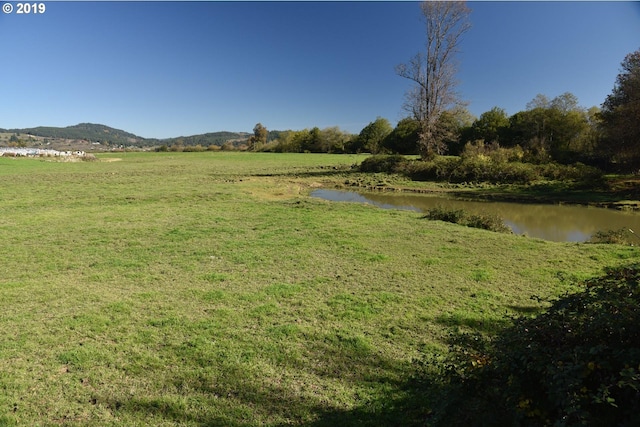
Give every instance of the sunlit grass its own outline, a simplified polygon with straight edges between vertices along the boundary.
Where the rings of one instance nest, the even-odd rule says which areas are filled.
[[[541,306],[531,296],[549,297],[570,289],[575,280],[598,273],[604,265],[620,264],[639,253],[633,248],[611,245],[553,243],[421,219],[418,213],[309,199],[308,192],[319,185],[333,186],[358,177],[349,167],[363,156],[297,155],[250,153],[118,153],[100,157],[122,159],[114,162],[60,163],[0,158],[3,187],[0,203],[0,425],[220,425],[231,426],[284,425],[392,425],[409,425],[423,418],[405,407],[413,359],[441,347],[451,328],[475,328],[487,333],[513,314]]]

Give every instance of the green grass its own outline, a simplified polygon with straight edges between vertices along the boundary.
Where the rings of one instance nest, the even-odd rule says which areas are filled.
[[[598,274],[604,266],[621,264],[638,255],[638,249],[614,245],[553,243],[421,219],[416,212],[385,210],[359,204],[333,203],[307,197],[312,187],[337,185],[364,177],[349,168],[365,157],[359,155],[221,153],[125,153],[102,155],[99,162],[61,163],[24,159],[0,159],[0,349],[0,425],[68,426],[217,425],[223,426],[296,425],[412,425],[425,416],[413,403],[409,378],[414,371],[413,359],[444,346],[450,329],[473,328],[490,332],[512,315],[542,307],[531,295],[547,298],[571,289],[576,280]]]

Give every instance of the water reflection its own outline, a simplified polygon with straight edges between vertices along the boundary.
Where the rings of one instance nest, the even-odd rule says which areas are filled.
[[[430,195],[377,193],[361,193],[346,191],[320,189],[312,192],[310,196],[328,200],[367,203],[386,209],[401,209],[425,212],[429,209],[438,206],[459,209],[463,208],[473,213],[497,214],[517,234],[525,234],[529,236],[554,241],[582,242],[587,240],[597,231],[625,228],[640,230],[640,214],[632,212],[622,212],[608,209],[579,206],[545,205],[497,202],[465,201]]]

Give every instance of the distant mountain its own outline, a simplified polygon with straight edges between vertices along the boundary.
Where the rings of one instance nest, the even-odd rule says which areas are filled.
[[[190,136],[162,139],[146,138],[121,130],[109,127],[101,124],[82,123],[73,126],[63,127],[40,127],[17,129],[0,129],[0,133],[24,134],[47,138],[62,140],[73,140],[104,143],[112,146],[117,145],[155,146],[164,144],[169,146],[177,144],[185,146],[198,144],[203,146],[216,145],[220,146],[229,140],[236,145],[247,141],[251,133],[241,132],[231,132],[223,131]]]
[[[145,145],[146,139],[124,131],[99,124],[83,123],[76,125],[62,128],[56,127],[41,127],[18,129],[9,129],[8,132],[13,133],[18,133],[43,137],[48,138],[76,140],[85,140],[91,142],[109,143],[109,145]]]

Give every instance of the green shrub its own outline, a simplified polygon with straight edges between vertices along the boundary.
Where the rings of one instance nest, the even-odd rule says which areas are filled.
[[[183,151],[186,152],[202,152],[206,150],[201,144],[196,144],[198,145],[188,145],[184,147]]]
[[[510,228],[504,224],[503,220],[499,216],[495,215],[487,214],[483,214],[479,215],[469,215],[466,220],[466,226],[476,228],[505,233],[510,233],[512,232]]]
[[[453,223],[461,223],[466,216],[466,213],[464,209],[453,209],[437,206],[436,207],[429,209],[427,213],[424,218],[432,220],[438,220]]]
[[[589,243],[599,243],[614,244],[631,245],[640,243],[638,236],[629,229],[625,228],[620,229],[616,230],[598,231],[590,238]]]
[[[549,180],[558,180],[583,182],[592,186],[602,182],[603,176],[602,171],[594,167],[585,165],[581,163],[576,163],[572,165],[562,165],[555,163],[548,163],[539,165],[538,167],[542,176]]]
[[[563,165],[556,163],[533,164],[518,161],[523,158],[521,147],[506,148],[487,146],[478,143],[474,145],[468,143],[461,157],[453,157],[437,156],[430,160],[409,160],[400,155],[375,155],[364,160],[360,166],[360,172],[374,172],[399,173],[417,181],[443,181],[455,183],[482,182],[497,184],[528,184],[541,180],[581,182],[591,187],[602,183],[603,175],[599,169],[579,163],[572,165]]]
[[[502,147],[496,142],[489,144],[485,143],[484,140],[477,140],[472,143],[469,142],[465,145],[461,154],[461,158],[467,158],[482,157],[491,159],[494,163],[519,162],[524,158],[524,150],[519,145],[509,148]]]
[[[496,215],[478,214],[471,214],[463,209],[455,209],[436,206],[436,207],[429,209],[424,218],[432,220],[439,220],[447,222],[454,223],[470,227],[483,229],[497,232],[512,233],[509,227],[505,225],[500,217]]]
[[[529,183],[540,179],[536,165],[514,162],[499,163],[486,156],[460,158],[450,157],[437,157],[430,161],[414,161],[406,163],[396,170],[414,180],[421,181],[445,181],[454,183],[473,182],[504,183]]]
[[[449,181],[453,172],[460,162],[461,158],[451,157],[445,157],[439,156],[430,161],[426,161],[416,160],[407,162],[397,169],[401,173],[416,181],[427,181],[431,180],[436,181]]]
[[[392,173],[396,173],[403,163],[407,162],[407,159],[401,155],[375,155],[364,159],[359,168],[361,172],[368,172],[377,173],[381,172]]]
[[[476,334],[456,335],[452,341],[450,354],[421,361],[419,365],[421,374],[416,380],[423,382],[432,411],[431,425],[448,425],[575,426],[637,426],[640,400],[640,263],[627,267],[607,270],[605,276],[584,282],[582,291],[557,299],[547,311],[534,318],[522,316],[492,339]]]

